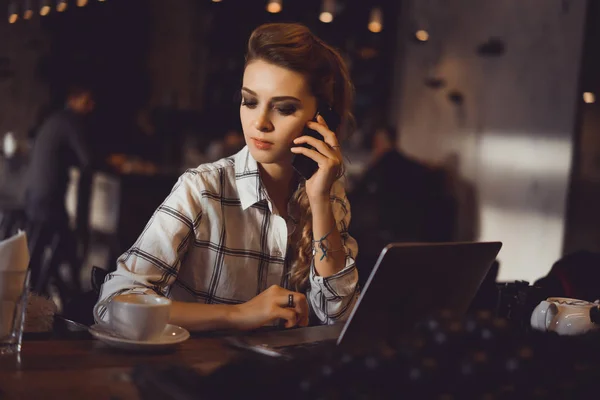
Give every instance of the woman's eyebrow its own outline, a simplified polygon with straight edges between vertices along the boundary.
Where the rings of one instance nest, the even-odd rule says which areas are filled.
[[[295,101],[301,103],[301,100],[295,97],[291,96],[276,96],[271,99],[272,102],[287,101]],[[256,92],[255,92],[250,89],[246,87],[242,87],[242,91],[246,92],[251,95],[256,96],[257,96]]]

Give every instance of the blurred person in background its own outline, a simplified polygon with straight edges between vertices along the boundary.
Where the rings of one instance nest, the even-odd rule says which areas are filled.
[[[372,141],[371,159],[365,172],[348,197],[355,208],[363,211],[354,218],[351,234],[361,243],[361,278],[366,279],[370,273],[370,269],[375,263],[383,247],[392,242],[435,242],[452,240],[454,218],[453,203],[447,194],[443,171],[438,171],[411,158],[399,151],[397,146],[398,140],[397,128],[390,126],[376,128]]]
[[[95,108],[94,94],[90,87],[83,85],[74,85],[68,89],[64,108],[48,116],[41,125],[36,134],[28,172],[25,199],[25,207],[29,230],[28,234],[31,254],[31,282],[33,290],[41,292],[47,289],[40,274],[43,262],[45,249],[50,245],[53,249],[54,262],[58,263],[69,259],[72,273],[78,272],[77,251],[80,243],[80,253],[85,253],[89,241],[88,226],[89,199],[91,176],[92,156],[89,147],[85,119]],[[69,170],[73,166],[78,167],[80,172],[76,237],[73,236],[69,226],[69,219],[65,204],[65,198],[70,177]],[[80,290],[78,274],[70,278],[76,290]],[[53,265],[51,269],[55,270],[59,267]]]

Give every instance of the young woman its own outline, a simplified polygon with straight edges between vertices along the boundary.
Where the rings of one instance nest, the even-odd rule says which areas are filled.
[[[118,261],[118,269],[107,276],[100,297],[101,304],[122,293],[157,293],[173,300],[170,323],[194,330],[234,329],[249,330],[284,319],[286,327],[307,326],[310,316],[322,323],[330,323],[347,318],[358,297],[358,276],[354,261],[358,250],[356,241],[348,235],[350,208],[341,181],[343,158],[336,133],[331,131],[322,117],[313,123],[318,104],[326,104],[342,119],[338,133],[350,122],[353,89],[347,68],[341,56],[300,24],[267,24],[257,28],[250,36],[241,92],[240,117],[247,146],[234,156],[190,170],[182,175],[168,197],[155,213],[137,241]],[[318,170],[307,181],[296,173],[291,162],[295,154],[307,156],[318,164]],[[321,140],[302,134],[306,127],[319,133]],[[101,319],[109,318],[104,307],[99,307]]]

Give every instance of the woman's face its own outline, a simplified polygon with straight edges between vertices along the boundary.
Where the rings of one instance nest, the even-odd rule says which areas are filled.
[[[250,152],[257,162],[264,164],[276,163],[281,165],[290,164],[293,153],[290,150],[294,139],[301,135],[307,121],[311,120],[316,112],[316,99],[310,92],[307,82],[303,75],[261,60],[256,60],[247,65],[243,78],[243,83],[241,91],[242,99],[240,110],[240,116],[245,140]]]

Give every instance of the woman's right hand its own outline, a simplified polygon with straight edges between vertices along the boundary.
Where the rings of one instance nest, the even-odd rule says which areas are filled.
[[[233,318],[234,325],[241,330],[250,330],[259,328],[278,319],[285,319],[285,328],[291,328],[295,326],[308,326],[308,303],[304,294],[287,290],[277,285],[273,285],[252,299],[247,302],[234,306],[235,311]],[[293,295],[295,308],[288,307],[289,298],[289,294]]]

